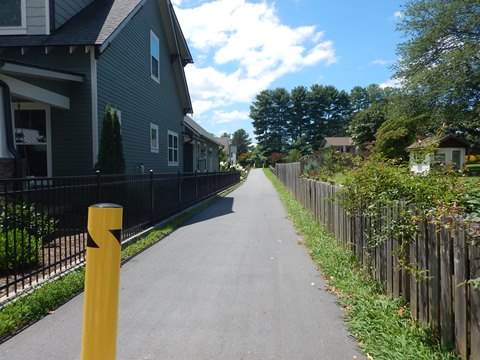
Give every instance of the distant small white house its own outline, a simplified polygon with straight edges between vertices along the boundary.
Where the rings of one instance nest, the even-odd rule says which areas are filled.
[[[465,164],[465,157],[468,153],[470,145],[467,141],[458,137],[449,134],[442,137],[438,140],[438,145],[433,160],[431,156],[419,156],[420,150],[432,145],[435,140],[431,137],[419,140],[412,144],[406,148],[410,155],[410,168],[413,173],[422,173],[430,170],[431,166],[436,163],[440,163],[453,166],[454,168],[459,170],[463,168]]]

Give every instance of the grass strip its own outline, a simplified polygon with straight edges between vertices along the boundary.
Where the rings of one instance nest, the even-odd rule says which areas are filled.
[[[290,218],[299,233],[303,236],[304,242],[312,258],[318,265],[327,280],[328,290],[334,293],[338,297],[340,305],[344,308],[345,318],[350,332],[357,338],[359,346],[370,359],[416,359],[459,359],[456,355],[441,346],[429,330],[421,326],[411,318],[406,302],[402,299],[389,297],[384,294],[379,284],[371,278],[367,272],[363,270],[353,254],[342,246],[313,216],[309,211],[301,206],[270,171],[266,169],[265,173],[273,184],[286,208]]]
[[[0,342],[4,341],[22,329],[47,315],[83,291],[85,276],[85,266],[83,266],[63,276],[45,284],[35,289],[31,292],[6,305],[0,309]],[[136,241],[127,245],[121,252],[121,258],[123,263],[159,241],[179,227],[194,216],[221,198],[224,197],[241,185],[240,183],[201,203],[192,209],[182,213],[169,221],[160,228],[151,231],[147,234]]]

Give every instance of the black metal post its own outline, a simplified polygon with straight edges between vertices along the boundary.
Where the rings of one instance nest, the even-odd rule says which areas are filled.
[[[182,184],[181,173],[179,170],[178,173],[177,183],[178,189],[178,208],[181,208],[182,204]]]
[[[100,170],[97,170],[96,172],[97,188],[97,192],[96,196],[97,200],[97,203],[101,203],[100,194],[101,196],[101,185]]]
[[[195,201],[197,201],[198,197],[198,184],[197,171],[196,169],[194,174],[195,190]]]
[[[154,210],[155,202],[154,198],[155,194],[154,193],[153,174],[153,170],[151,168],[149,172],[150,176],[150,195],[151,193],[150,199],[151,197],[150,206],[150,223],[153,224],[154,220]]]

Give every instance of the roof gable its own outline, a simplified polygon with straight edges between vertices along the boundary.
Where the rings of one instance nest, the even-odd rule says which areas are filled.
[[[447,134],[438,139],[438,143],[437,148],[466,148],[470,147],[470,143],[463,139],[451,134]],[[407,151],[424,148],[428,146],[434,145],[436,141],[434,137],[429,137],[420,139],[410,145],[406,149]]]
[[[200,137],[210,141],[218,145],[223,146],[225,145],[219,140],[221,139],[217,138],[212,134],[208,132],[191,118],[189,116],[185,116],[184,118],[184,122],[185,126],[192,130],[195,133]]]
[[[325,137],[323,143],[322,142],[322,147],[335,146],[352,146],[352,138],[350,137]]]

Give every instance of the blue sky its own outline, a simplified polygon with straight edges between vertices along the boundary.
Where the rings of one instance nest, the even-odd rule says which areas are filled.
[[[208,131],[218,136],[225,132],[231,133],[243,127],[253,138],[253,127],[249,118],[249,107],[260,90],[284,87],[289,90],[298,85],[309,87],[314,84],[333,85],[339,89],[349,91],[356,85],[365,86],[375,83],[385,86],[395,84],[391,67],[396,62],[396,46],[403,39],[395,29],[401,13],[402,0],[266,0],[262,1],[244,0],[172,0],[195,63],[188,65],[185,69],[194,110],[193,119]]]

